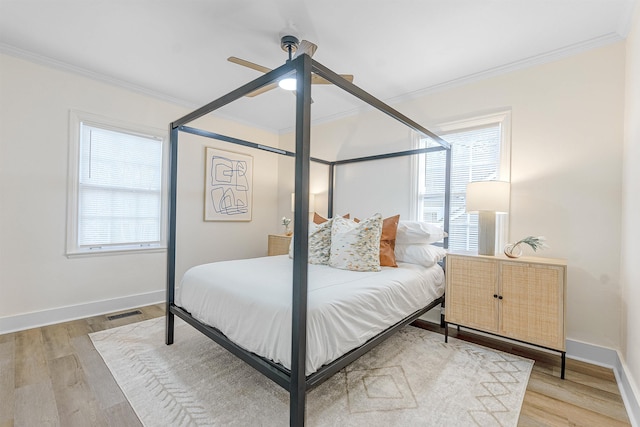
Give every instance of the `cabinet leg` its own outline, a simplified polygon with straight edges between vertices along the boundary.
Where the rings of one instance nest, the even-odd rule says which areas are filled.
[[[445,342],[446,343],[448,343],[448,324],[445,320],[444,325]]]
[[[561,355],[561,379],[565,379],[566,358],[566,352],[562,352]]]

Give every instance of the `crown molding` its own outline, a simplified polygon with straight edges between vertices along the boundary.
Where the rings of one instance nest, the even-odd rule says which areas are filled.
[[[506,64],[443,82],[401,95],[382,100],[390,106],[431,94],[511,72],[555,61],[593,49],[622,41],[629,32],[630,18],[621,20],[618,31],[536,55]],[[65,63],[46,56],[35,54],[0,42],[0,52],[47,66],[70,72],[125,89],[191,109],[201,107],[195,103],[175,97],[99,73]],[[312,125],[322,124],[349,117],[371,110],[371,106],[364,106],[320,118],[312,121]],[[217,117],[244,125],[250,126],[280,135],[292,132],[294,129],[290,127],[281,129],[268,128],[243,121],[220,113]],[[628,10],[633,10],[635,3],[630,1]]]
[[[632,28],[632,26],[635,8],[640,8],[640,2],[637,0],[628,0],[624,9],[624,12],[620,14],[620,19],[618,23],[618,27],[617,32],[622,38],[626,38],[630,32]]]
[[[391,104],[395,104],[424,96],[429,94],[464,85],[505,74],[515,71],[549,63],[556,61],[594,49],[625,40],[623,36],[616,32],[612,32],[605,35],[549,51],[539,55],[535,55],[516,61],[499,66],[491,68],[437,84],[412,92],[388,99],[384,102]]]
[[[398,96],[382,100],[390,106],[416,99],[434,93],[446,90],[527,68],[552,62],[624,40],[623,36],[616,31],[605,35],[536,55],[506,64],[481,71],[430,86]],[[321,124],[356,115],[372,109],[372,107],[368,106],[354,109],[324,117],[313,122],[312,124]],[[281,134],[292,132],[292,128],[280,129]]]
[[[177,98],[145,87],[134,84],[80,67],[74,66],[64,62],[42,55],[37,54],[2,43],[0,43],[0,53],[9,55],[41,65],[82,76],[99,82],[107,84],[170,103],[192,110],[203,106],[181,98]],[[272,133],[279,134],[278,129],[261,126],[223,114],[217,113],[216,117],[246,126],[251,127]]]
[[[115,78],[61,61],[49,57],[24,50],[4,43],[0,43],[0,53],[6,54],[38,64],[85,77],[94,80],[134,92],[191,109],[199,107],[200,106],[184,99],[178,98],[138,85]]]

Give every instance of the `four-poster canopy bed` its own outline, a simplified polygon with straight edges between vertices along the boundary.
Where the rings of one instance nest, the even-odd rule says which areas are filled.
[[[413,155],[442,150],[446,150],[445,209],[445,232],[448,226],[450,147],[444,140],[304,54],[296,58],[172,123],[170,127],[170,185],[167,281],[166,344],[172,344],[174,339],[174,316],[178,316],[210,338],[290,392],[290,426],[304,426],[306,392],[318,385],[381,342],[400,328],[412,322],[431,309],[444,303],[444,295],[437,296],[399,321],[395,321],[358,347],[352,349],[310,373],[306,371],[309,280],[309,248],[308,244],[309,222],[309,189],[310,161],[328,165],[329,174],[328,216],[333,217],[333,198],[336,167],[343,164]],[[295,201],[293,247],[293,261],[287,260],[292,267],[291,296],[291,304],[288,308],[291,318],[290,364],[289,368],[248,350],[232,340],[219,329],[198,319],[183,307],[176,303],[175,269],[176,253],[176,221],[178,150],[178,139],[180,131],[295,158]],[[436,141],[441,146],[335,161],[330,161],[310,157],[311,73],[323,78],[407,126],[420,134]],[[187,126],[187,124],[283,77],[294,73],[297,80],[296,101],[295,152],[267,146]]]

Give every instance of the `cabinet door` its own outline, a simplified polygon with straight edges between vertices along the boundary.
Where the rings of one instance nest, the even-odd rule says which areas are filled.
[[[501,301],[501,310],[500,335],[559,350],[565,350],[564,323],[564,267],[522,263],[503,262],[500,269],[501,287],[500,293],[504,297]]]
[[[497,289],[497,264],[494,260],[448,255],[447,260],[447,281],[445,311],[446,321],[494,333],[497,333],[498,321],[498,299],[493,297]]]

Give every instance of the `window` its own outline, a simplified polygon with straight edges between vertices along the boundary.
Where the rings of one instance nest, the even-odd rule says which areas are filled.
[[[71,123],[68,234],[67,255],[121,251],[158,249],[164,247],[164,210],[165,201],[163,188],[164,138],[161,131],[120,124],[84,113],[71,112]]]
[[[466,213],[466,186],[470,181],[509,180],[509,112],[504,112],[467,120],[459,121],[439,126],[438,134],[451,144],[451,183],[450,192],[448,244],[451,250],[477,251],[478,227],[478,215]],[[445,203],[445,171],[446,151],[439,151],[417,156],[418,178],[416,212],[418,220],[444,225]],[[499,218],[497,228],[499,245],[506,243],[507,224],[505,218]],[[435,142],[425,138],[418,142],[420,147],[437,146]]]

